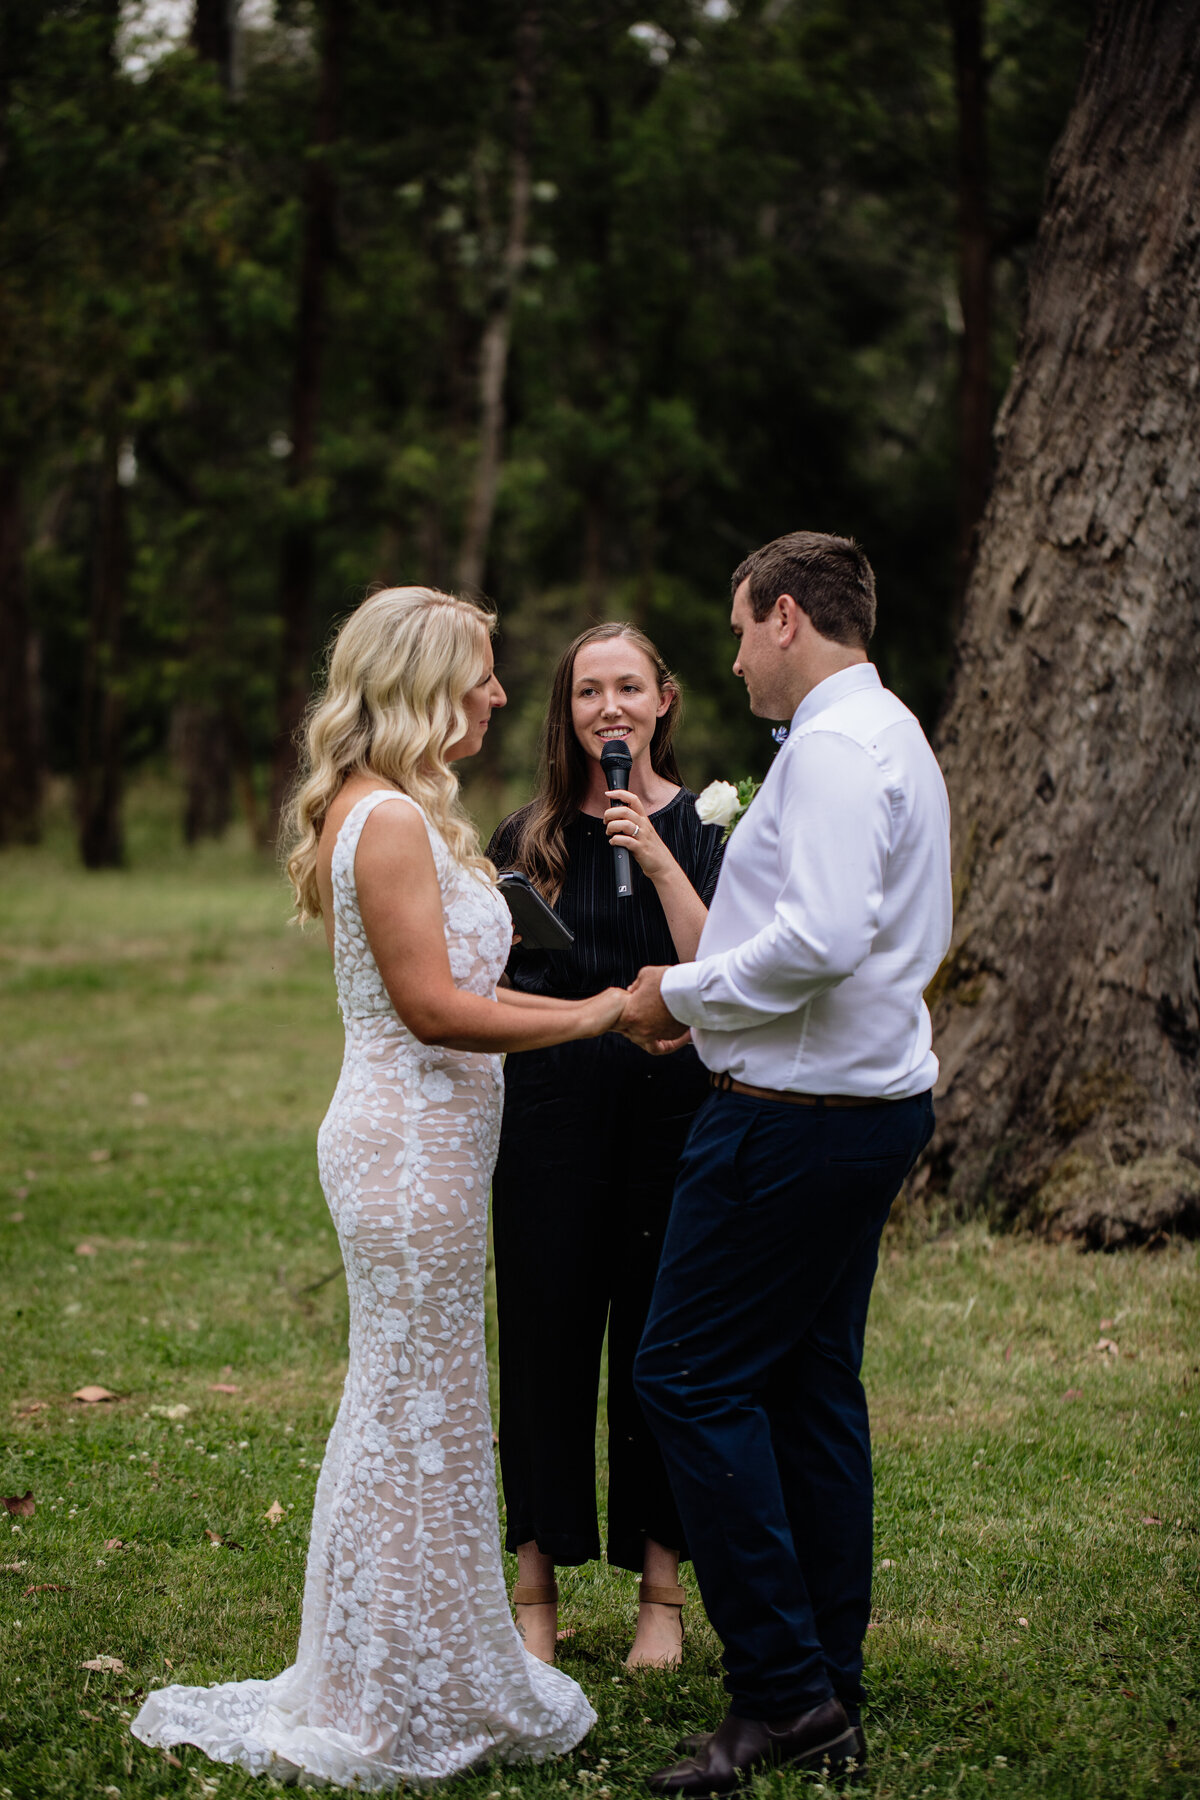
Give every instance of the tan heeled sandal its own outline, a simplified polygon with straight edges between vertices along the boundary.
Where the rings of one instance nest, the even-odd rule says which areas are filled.
[[[511,1600],[514,1608],[522,1606],[557,1605],[559,1597],[557,1583],[539,1585],[518,1583],[512,1591]],[[552,1653],[550,1658],[544,1659],[552,1666],[554,1658]]]
[[[639,1606],[644,1603],[678,1608],[680,1614],[681,1642],[679,1656],[662,1661],[633,1663],[627,1658],[624,1666],[631,1669],[647,1667],[677,1669],[682,1663],[682,1641],[683,1627],[682,1612],[687,1596],[682,1586],[649,1583],[642,1579],[638,1588],[638,1598]]]

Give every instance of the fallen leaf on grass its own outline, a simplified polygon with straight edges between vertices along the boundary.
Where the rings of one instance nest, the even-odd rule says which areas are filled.
[[[9,1222],[15,1224],[23,1223],[25,1219],[25,1213],[18,1211],[9,1214]]]
[[[1164,1521],[1160,1516],[1153,1513],[1148,1513],[1141,1516],[1141,1523],[1145,1525],[1161,1525]]]
[[[237,1394],[240,1390],[238,1386],[230,1383],[217,1383],[210,1386],[210,1391],[225,1394]]]
[[[75,1247],[73,1254],[80,1257],[92,1257],[98,1254],[97,1248],[89,1243],[83,1243]]]
[[[1108,1354],[1114,1357],[1119,1356],[1119,1348],[1115,1341],[1109,1338],[1101,1337],[1098,1341],[1095,1347],[1097,1351]]]
[[[1102,1318],[1099,1323],[1099,1330],[1102,1332],[1110,1329],[1114,1327],[1117,1321],[1113,1318]]]
[[[284,1510],[280,1502],[276,1498],[264,1515],[265,1520],[273,1527],[279,1523],[285,1516]]]
[[[36,1504],[32,1490],[28,1490],[23,1496],[3,1497],[3,1504],[6,1511],[11,1515],[23,1517],[33,1517]]]
[[[117,1400],[119,1396],[103,1387],[95,1385],[87,1385],[76,1391],[71,1395],[72,1399],[85,1404],[97,1404]]]
[[[206,1527],[204,1534],[214,1548],[223,1547],[233,1550],[242,1550],[241,1544],[229,1538],[225,1537]]]
[[[17,1406],[16,1411],[16,1417],[29,1417],[41,1411],[48,1409],[48,1402],[34,1401]]]
[[[162,1751],[163,1759],[170,1767],[178,1769],[184,1767],[181,1761],[169,1751]]]
[[[44,1592],[53,1592],[64,1593],[70,1591],[66,1586],[54,1584],[38,1584],[27,1587],[24,1591],[22,1597],[29,1597]]]
[[[1134,1691],[1123,1687],[1120,1691],[1123,1696],[1131,1700],[1136,1698]]]
[[[1082,1396],[1083,1390],[1078,1388],[1070,1388],[1065,1392],[1063,1397],[1065,1401],[1070,1402],[1079,1400]]]
[[[107,1552],[117,1551],[126,1548],[124,1541],[117,1538],[106,1540],[104,1547]]]
[[[24,1561],[16,1561],[4,1565],[0,1565],[0,1572],[9,1573],[18,1573],[24,1570],[28,1564]]]
[[[122,1673],[126,1672],[124,1662],[119,1658],[107,1655],[103,1655],[84,1662],[79,1666],[83,1669],[95,1672],[103,1672]]]
[[[190,1415],[191,1407],[181,1402],[170,1405],[155,1404],[149,1407],[150,1415],[166,1418],[172,1420],[180,1420]]]
[[[112,1159],[112,1151],[109,1149],[97,1149],[89,1152],[88,1161],[97,1164],[107,1162]]]

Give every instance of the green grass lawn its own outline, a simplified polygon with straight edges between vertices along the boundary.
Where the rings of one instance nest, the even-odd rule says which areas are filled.
[[[324,943],[289,926],[277,878],[235,842],[189,858],[170,848],[163,807],[139,812],[131,873],[83,876],[64,844],[0,857],[0,1294],[4,1381],[3,1494],[34,1497],[34,1513],[0,1518],[0,1796],[238,1796],[268,1787],[182,1748],[174,1763],[130,1739],[126,1721],[152,1684],[274,1674],[293,1657],[314,1478],[343,1375],[347,1306],[337,1250],[315,1175],[315,1132],[336,1079],[341,1037]],[[1107,1258],[964,1230],[929,1243],[899,1225],[886,1240],[867,1351],[878,1477],[875,1617],[867,1648],[872,1769],[861,1790],[881,1796],[1184,1796],[1200,1788],[1200,1269],[1194,1245]],[[620,1666],[631,1636],[634,1578],[597,1566],[566,1574],[562,1622],[576,1628],[560,1659],[588,1690],[601,1721],[580,1753],[539,1769],[472,1774],[451,1785],[463,1798],[633,1794],[682,1732],[714,1725],[723,1711],[717,1643],[692,1603],[682,1673],[629,1676]],[[814,1792],[802,1777],[776,1774],[756,1784],[765,1796]],[[120,1397],[88,1406],[69,1397],[90,1383]],[[119,1658],[120,1670],[85,1671],[99,1657]]]

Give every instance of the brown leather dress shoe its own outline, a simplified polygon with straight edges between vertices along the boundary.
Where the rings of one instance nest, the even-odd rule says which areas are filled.
[[[865,1763],[865,1742],[860,1728],[852,1726],[840,1701],[833,1697],[792,1719],[773,1723],[742,1719],[730,1714],[693,1755],[648,1777],[648,1786],[656,1793],[703,1796],[732,1792],[757,1769],[785,1766],[813,1769],[837,1776],[861,1769]]]

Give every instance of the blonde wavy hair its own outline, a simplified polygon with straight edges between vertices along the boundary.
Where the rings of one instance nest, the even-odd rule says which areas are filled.
[[[339,629],[328,652],[326,684],[309,705],[300,770],[286,813],[286,871],[294,892],[296,916],[301,923],[320,917],[322,909],[316,878],[318,843],[329,808],[350,774],[369,773],[402,790],[420,805],[460,863],[492,877],[493,865],[481,854],[478,835],[461,804],[458,782],[444,754],[467,730],[464,697],[484,677],[486,641],[496,628],[496,616],[469,602],[431,588],[414,586],[384,589],[363,602]]]

